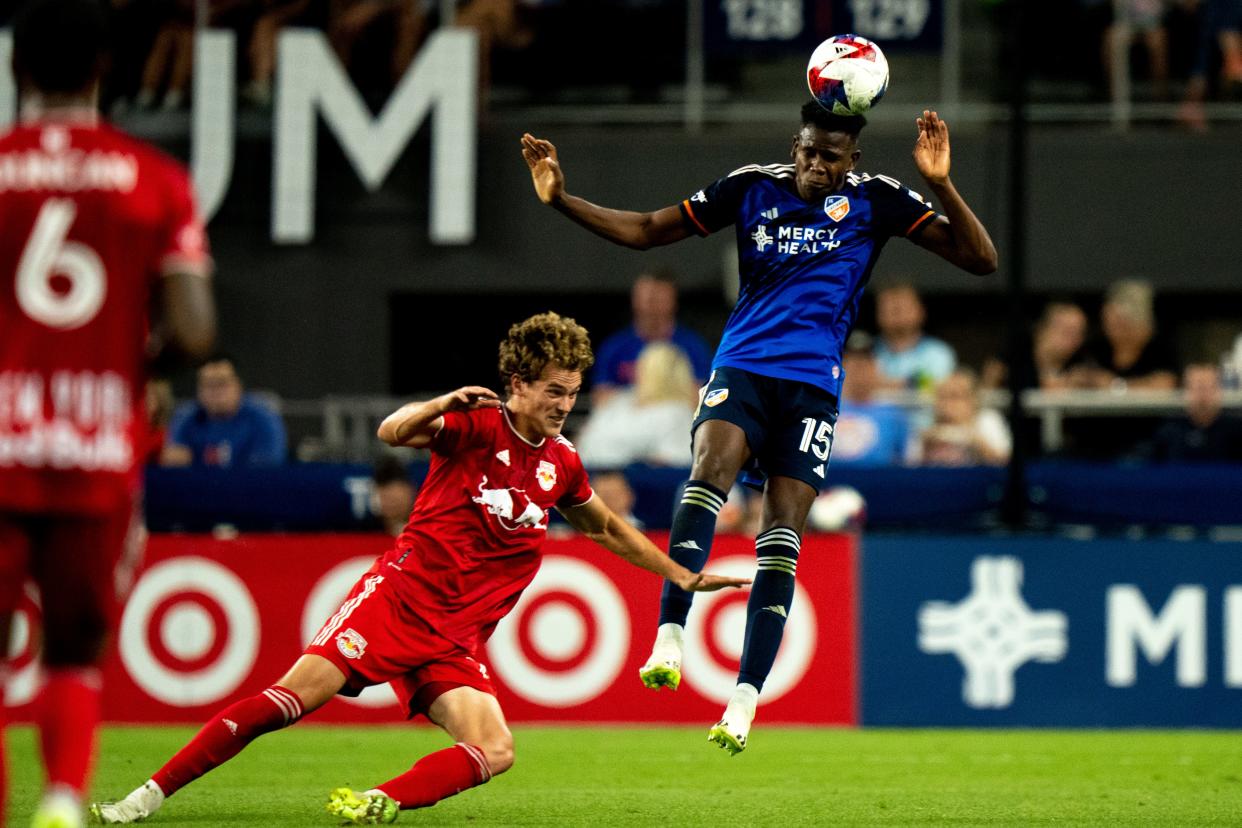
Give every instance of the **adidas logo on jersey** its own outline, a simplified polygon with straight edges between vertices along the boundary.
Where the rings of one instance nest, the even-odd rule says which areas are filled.
[[[510,464],[510,453],[508,449],[504,449],[495,455],[496,459],[508,467]]]
[[[825,478],[825,468],[824,464],[820,464],[813,468],[813,472],[822,479]]]
[[[784,607],[779,605],[774,605],[763,608],[766,610],[778,615],[783,618],[788,618],[787,613]]]
[[[238,730],[238,725],[233,720],[226,718],[221,720],[230,731],[232,735],[236,735]]]
[[[761,211],[761,216],[770,221],[777,219],[779,212],[779,207],[774,207],[767,210]]]
[[[696,541],[692,540],[687,540],[675,545],[674,548],[682,548],[700,551],[702,551]]]

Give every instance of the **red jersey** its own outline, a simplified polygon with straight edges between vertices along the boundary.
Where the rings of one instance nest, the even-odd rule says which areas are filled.
[[[472,651],[489,638],[497,622],[510,611],[539,568],[541,543],[546,539],[549,508],[583,505],[594,496],[585,470],[571,442],[561,435],[532,444],[516,432],[504,407],[444,414],[444,426],[431,442],[432,458],[429,473],[395,549],[379,560],[378,571],[397,583],[407,603],[445,637]]]
[[[171,270],[209,274],[206,238],[184,167],[158,151],[110,127],[83,119],[26,123],[0,137],[0,510],[87,514],[106,513],[127,504],[136,491],[146,429],[144,405],[145,357],[149,307],[158,277]]]

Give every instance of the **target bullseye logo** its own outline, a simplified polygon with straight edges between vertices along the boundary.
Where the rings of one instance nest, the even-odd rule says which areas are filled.
[[[323,575],[314,585],[305,603],[301,621],[301,634],[304,645],[310,643],[325,623],[341,606],[353,586],[375,561],[375,556],[359,556],[340,563]],[[345,702],[364,707],[384,707],[398,704],[398,698],[387,683],[366,688],[356,697],[339,697]]]
[[[489,660],[506,685],[521,698],[548,707],[571,707],[592,700],[613,684],[628,654],[630,621],[623,598],[612,581],[592,565],[566,556],[546,556],[540,571],[510,614],[498,626],[488,645]]]
[[[683,680],[706,698],[722,703],[728,702],[736,684],[746,625],[746,606],[750,592],[733,590],[697,594],[686,626]],[[795,687],[809,669],[816,647],[817,623],[813,605],[805,590],[795,582],[795,592],[792,609],[785,625],[781,648],[763,689],[764,703],[775,700]],[[733,556],[709,565],[708,571],[722,576],[753,577],[755,573],[755,558],[750,556]]]
[[[34,699],[40,683],[39,640],[36,632],[41,626],[41,611],[38,591],[33,583],[27,582],[18,601],[12,620],[7,652],[8,662],[5,666],[8,676],[3,702],[6,706],[17,707],[29,703]]]
[[[129,600],[121,624],[119,653],[131,678],[156,700],[175,706],[193,706],[212,703],[230,694],[248,677],[257,656],[260,632],[258,611],[245,584],[228,568],[204,558],[181,557],[155,565],[142,577]]]

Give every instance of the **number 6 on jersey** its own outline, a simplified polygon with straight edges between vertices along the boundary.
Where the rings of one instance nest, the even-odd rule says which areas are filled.
[[[101,310],[106,294],[106,279],[103,263],[93,249],[81,243],[66,240],[78,209],[71,198],[49,198],[41,207],[19,261],[16,277],[16,296],[21,309],[31,318],[50,327],[61,329],[77,328],[89,322]],[[52,287],[52,278],[58,274],[69,281],[69,289],[61,294]]]

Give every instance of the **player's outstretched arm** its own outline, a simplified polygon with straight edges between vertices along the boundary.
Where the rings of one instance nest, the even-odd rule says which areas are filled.
[[[693,572],[678,564],[657,547],[644,535],[617,515],[597,497],[592,497],[588,502],[579,506],[561,509],[562,513],[572,526],[589,538],[625,560],[659,575],[686,591],[714,591],[727,587],[738,587],[751,583],[751,579],[733,578]]]
[[[470,410],[485,407],[499,407],[501,403],[496,393],[487,388],[476,386],[466,386],[428,401],[408,403],[385,418],[378,430],[378,437],[390,446],[408,446],[418,448],[426,447],[442,425],[442,415],[450,411]]]
[[[918,134],[913,154],[920,173],[937,196],[947,220],[939,219],[925,228],[916,238],[916,243],[969,272],[982,275],[994,272],[999,264],[996,249],[986,229],[954,187],[949,176],[951,161],[948,127],[935,111],[925,110],[917,120]]]
[[[530,170],[535,191],[542,202],[553,207],[593,233],[617,244],[636,249],[646,249],[679,241],[692,235],[692,229],[687,226],[677,205],[650,212],[621,211],[603,207],[569,194],[565,190],[564,174],[559,162],[556,147],[549,141],[537,138],[527,133],[522,136],[522,155]]]

